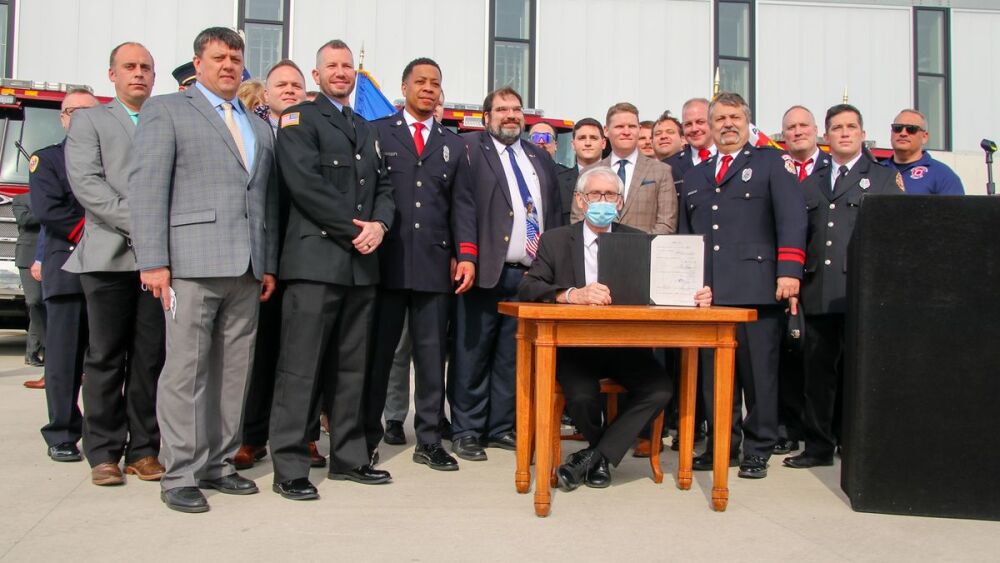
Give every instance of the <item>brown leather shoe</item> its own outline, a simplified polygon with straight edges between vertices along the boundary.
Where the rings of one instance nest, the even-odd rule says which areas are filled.
[[[125,480],[123,475],[117,463],[111,462],[104,462],[92,468],[92,483],[99,486],[112,486],[124,484]]]
[[[36,380],[30,380],[23,382],[23,386],[30,389],[45,389],[45,379],[44,375]]]
[[[237,470],[244,470],[252,468],[255,462],[265,457],[267,453],[266,447],[262,446],[242,445],[236,454],[232,457],[232,463]]]
[[[125,469],[125,473],[131,475],[136,475],[140,480],[147,481],[159,481],[162,477],[165,471],[164,467],[155,456],[146,456],[134,462],[127,464]]]
[[[309,446],[310,464],[311,467],[326,467],[326,458],[320,454],[317,447],[316,442],[309,442]]]

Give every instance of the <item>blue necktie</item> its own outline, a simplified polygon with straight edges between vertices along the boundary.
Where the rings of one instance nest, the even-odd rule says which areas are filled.
[[[514,154],[513,148],[508,146],[507,151],[518,186],[520,197],[525,208],[526,218],[526,239],[525,250],[529,257],[534,260],[537,250],[540,233],[537,210],[524,177],[519,167]]]
[[[623,186],[627,189],[625,166],[628,161],[623,159],[618,162],[619,167],[617,173],[622,182]]]

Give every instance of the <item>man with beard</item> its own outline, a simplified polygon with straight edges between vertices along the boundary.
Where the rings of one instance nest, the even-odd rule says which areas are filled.
[[[471,461],[485,460],[487,456],[480,442],[484,438],[488,446],[514,450],[516,320],[497,313],[497,302],[516,299],[518,285],[534,259],[540,235],[545,229],[559,224],[561,210],[555,164],[541,148],[520,139],[524,126],[522,99],[514,89],[507,87],[488,93],[483,105],[486,131],[466,135],[471,164],[478,235],[478,270],[475,286],[457,299],[455,349],[450,366],[449,380],[454,390],[452,398],[453,450],[458,457]]]

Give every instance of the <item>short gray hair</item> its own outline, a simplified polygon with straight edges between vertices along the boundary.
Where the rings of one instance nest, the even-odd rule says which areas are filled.
[[[721,105],[732,107],[740,107],[744,112],[748,123],[752,120],[750,107],[740,94],[729,92],[724,92],[717,95],[710,103],[708,109],[708,114],[710,120],[716,106]]]
[[[916,109],[911,108],[907,108],[898,112],[897,117],[905,113],[913,114],[919,116],[923,122],[922,125],[925,130],[927,130],[928,126],[927,118],[923,113]]]
[[[585,188],[590,178],[596,176],[603,176],[613,180],[618,187],[618,194],[624,193],[624,184],[619,176],[608,166],[599,165],[588,168],[581,173],[576,183],[575,190],[576,193],[584,193]]]

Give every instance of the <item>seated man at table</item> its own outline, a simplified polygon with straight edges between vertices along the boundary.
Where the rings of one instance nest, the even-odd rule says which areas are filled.
[[[609,486],[611,481],[608,464],[617,465],[642,429],[670,399],[673,388],[670,377],[655,360],[652,349],[636,348],[560,348],[557,352],[556,376],[566,399],[566,411],[589,443],[589,447],[570,455],[557,471],[559,487],[568,492],[585,483],[588,487],[601,488]],[[598,282],[598,232],[643,232],[614,222],[623,205],[624,184],[610,167],[599,166],[587,170],[580,175],[575,188],[577,203],[585,212],[584,221],[546,231],[541,237],[536,259],[520,284],[518,296],[520,300],[590,305],[611,305],[610,288]],[[611,376],[629,390],[630,400],[613,423],[604,429],[599,379]],[[700,306],[711,305],[711,288],[706,287],[696,292],[695,303]]]

